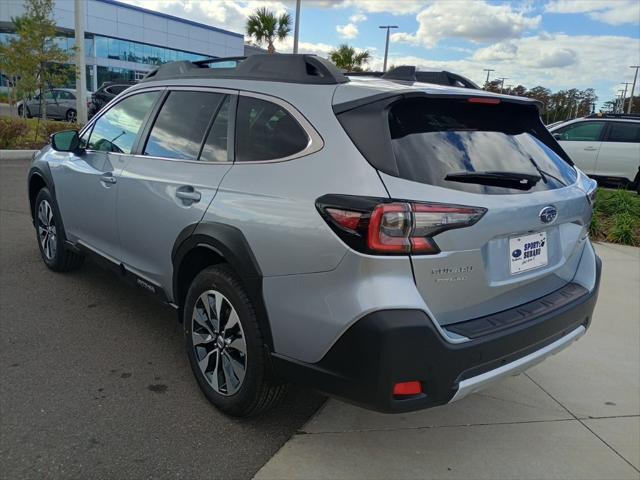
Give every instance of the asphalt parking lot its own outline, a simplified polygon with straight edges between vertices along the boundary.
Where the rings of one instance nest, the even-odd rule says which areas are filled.
[[[115,276],[88,262],[79,272],[61,275],[49,272],[41,262],[28,212],[25,183],[28,161],[0,161],[0,386],[0,476],[5,479],[52,478],[250,478],[322,404],[324,398],[307,390],[293,390],[282,406],[260,419],[239,421],[221,415],[201,395],[183,353],[182,334],[173,311],[120,282]]]

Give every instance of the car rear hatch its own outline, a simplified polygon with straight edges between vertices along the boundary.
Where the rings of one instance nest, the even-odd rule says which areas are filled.
[[[541,123],[535,103],[513,98],[439,94],[435,96],[418,92],[390,96],[374,101],[333,107],[340,122],[363,155],[378,170],[390,197],[396,202],[404,202],[414,213],[414,230],[419,222],[433,222],[437,210],[439,228],[428,239],[435,246],[429,254],[410,252],[415,281],[432,317],[443,326],[491,314],[522,305],[559,289],[571,281],[577,269],[591,216],[591,206],[571,162]],[[469,206],[482,217],[467,223],[456,223],[456,212],[466,212]]]

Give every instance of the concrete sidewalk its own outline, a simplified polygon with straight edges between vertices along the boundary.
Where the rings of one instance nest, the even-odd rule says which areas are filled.
[[[564,351],[527,372],[454,404],[411,414],[387,415],[370,412],[332,399],[256,474],[256,479],[415,478],[515,478],[640,479],[640,249],[599,243],[596,248],[603,261],[603,275],[599,300],[592,325],[586,336]]]

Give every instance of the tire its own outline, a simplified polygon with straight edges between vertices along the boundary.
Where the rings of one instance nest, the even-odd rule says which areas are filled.
[[[23,110],[25,107],[22,105],[21,104],[18,108],[18,116],[22,118],[23,116]],[[26,118],[31,118],[30,110],[27,106],[26,109]]]
[[[70,123],[76,123],[77,121],[77,115],[76,110],[72,109],[70,109],[66,112],[65,116],[65,120]]]
[[[188,291],[185,303],[184,323],[185,345],[192,370],[202,391],[209,401],[226,414],[238,417],[246,417],[259,414],[275,406],[283,396],[287,386],[274,381],[268,368],[268,354],[263,345],[263,339],[252,304],[242,283],[230,267],[224,264],[206,268],[195,277]],[[215,312],[219,312],[220,321],[216,321],[217,316]]]
[[[58,272],[66,272],[74,270],[78,268],[83,264],[84,260],[83,256],[69,250],[66,246],[66,237],[62,224],[60,214],[54,199],[47,188],[42,188],[38,193],[36,198],[34,216],[38,245],[42,259],[47,267],[52,270]]]

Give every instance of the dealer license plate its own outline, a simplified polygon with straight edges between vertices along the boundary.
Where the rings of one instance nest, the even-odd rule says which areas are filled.
[[[539,232],[531,234],[512,237],[509,240],[509,252],[510,270],[511,274],[515,274],[544,266],[548,264],[548,249],[546,232]]]

